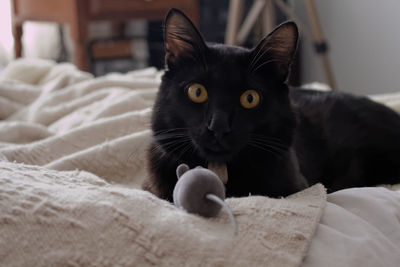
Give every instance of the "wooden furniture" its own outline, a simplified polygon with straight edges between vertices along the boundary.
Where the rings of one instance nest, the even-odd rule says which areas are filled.
[[[87,71],[89,69],[88,64],[87,50],[88,38],[88,24],[94,21],[106,20],[110,21],[115,25],[119,25],[127,20],[134,19],[162,20],[170,8],[175,7],[183,10],[197,25],[199,20],[198,4],[198,0],[11,0],[12,2],[13,23],[12,23],[16,57],[21,57],[23,47],[21,40],[23,32],[23,23],[26,21],[43,21],[52,22],[69,25],[74,47],[73,60],[79,69]]]

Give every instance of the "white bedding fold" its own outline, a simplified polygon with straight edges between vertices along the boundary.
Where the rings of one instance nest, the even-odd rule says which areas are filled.
[[[400,192],[390,191],[384,188],[353,188],[339,191],[328,195],[328,201],[323,215],[320,222],[315,236],[313,239],[308,255],[305,260],[304,267],[335,266],[353,266],[374,267],[378,266],[393,267],[399,266],[400,260]]]

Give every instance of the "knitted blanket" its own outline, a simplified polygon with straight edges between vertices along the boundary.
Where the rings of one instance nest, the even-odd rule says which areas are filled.
[[[261,197],[253,197],[227,200],[237,218],[239,229],[235,237],[228,216],[223,213],[216,219],[206,219],[186,213],[146,192],[119,185],[113,185],[94,175],[83,171],[60,172],[37,166],[2,162],[0,166],[0,265],[35,266],[145,266],[149,265],[166,266],[299,266],[306,252],[314,232],[325,202],[325,194],[322,186],[315,186],[289,198],[280,200]]]

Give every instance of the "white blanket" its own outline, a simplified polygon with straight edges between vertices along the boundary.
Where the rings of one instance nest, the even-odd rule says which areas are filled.
[[[3,80],[0,85],[0,100],[7,104],[2,105],[4,111],[0,115],[6,121],[0,121],[0,153],[10,161],[22,162],[59,170],[85,170],[100,176],[108,181],[139,186],[144,175],[145,149],[150,137],[149,122],[151,107],[159,81],[159,75],[154,68],[125,75],[116,74],[94,79],[90,75],[77,71],[71,64],[54,65],[49,62],[36,62],[16,61],[3,72]],[[14,80],[22,80],[25,84]]]
[[[228,218],[223,212],[217,219],[207,220],[178,210],[172,205],[138,189],[146,174],[145,151],[151,137],[149,126],[152,105],[162,73],[149,69],[123,74],[113,74],[97,78],[77,70],[69,64],[56,65],[50,62],[21,60],[11,63],[0,76],[0,169],[0,265],[35,266],[64,265],[133,266],[153,265],[176,266],[182,265],[265,266],[299,266],[308,254],[304,263],[309,266],[336,266],[337,261],[328,257],[331,253],[342,259],[343,266],[367,255],[371,260],[367,263],[375,263],[385,257],[387,264],[398,262],[399,238],[390,232],[400,228],[396,219],[400,217],[397,192],[378,191],[392,200],[383,205],[378,197],[366,199],[392,212],[379,214],[385,218],[377,224],[361,218],[356,211],[352,221],[348,215],[353,199],[338,204],[331,194],[325,212],[326,196],[324,188],[318,185],[286,199],[271,199],[263,197],[252,197],[227,200],[238,220],[239,234],[234,238]],[[380,100],[400,110],[400,94],[380,97]],[[353,233],[342,229],[359,224],[359,220],[365,221],[349,239],[339,238]],[[366,244],[381,248],[374,253]],[[360,191],[360,199],[372,194]],[[344,240],[349,242],[345,249],[340,245]],[[355,245],[366,249],[350,250]],[[359,235],[368,236],[359,242]],[[370,214],[377,214],[363,206]],[[317,234],[311,242],[317,228]]]
[[[337,266],[346,266],[351,267],[355,266],[372,267],[384,266],[387,267],[398,267],[400,262],[400,192],[389,191],[387,188],[358,188],[342,190],[328,195],[328,201],[324,212],[304,263],[304,267]]]

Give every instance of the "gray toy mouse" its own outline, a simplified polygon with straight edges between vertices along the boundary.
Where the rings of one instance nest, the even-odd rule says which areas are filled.
[[[178,179],[173,192],[173,201],[176,206],[183,209],[188,212],[200,215],[206,217],[214,217],[218,215],[222,207],[228,212],[235,229],[235,235],[237,231],[237,224],[232,212],[224,201],[225,197],[225,188],[221,179],[217,174],[210,170],[199,166],[193,169],[189,169],[188,165],[182,164],[177,167],[176,172]]]

